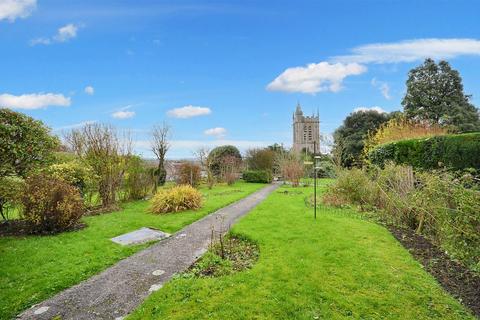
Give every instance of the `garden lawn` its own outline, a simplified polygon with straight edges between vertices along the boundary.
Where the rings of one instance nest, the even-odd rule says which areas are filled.
[[[384,227],[360,218],[353,210],[319,206],[317,221],[313,220],[313,209],[305,205],[305,197],[312,192],[311,188],[281,187],[235,225],[232,232],[245,235],[258,243],[260,250],[260,259],[252,269],[232,275],[216,278],[193,278],[177,277],[149,297],[128,319],[346,319],[474,319],[463,307],[443,290],[433,277],[426,273],[421,267]],[[301,194],[283,194],[285,190]]]
[[[205,199],[203,207],[196,211],[188,211],[165,215],[155,215],[148,212],[150,202],[144,201],[138,201],[125,204],[123,210],[111,213],[83,218],[88,227],[81,230],[50,236],[0,237],[0,319],[10,319],[24,309],[92,276],[118,261],[148,246],[147,244],[126,247],[113,243],[108,239],[144,227],[153,227],[169,233],[172,233],[212,212],[246,196],[264,186],[260,184],[237,182],[234,186],[218,185],[211,190],[205,188],[201,189]]]

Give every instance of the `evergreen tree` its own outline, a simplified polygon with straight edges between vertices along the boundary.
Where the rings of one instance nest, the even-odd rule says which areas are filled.
[[[464,94],[463,88],[462,79],[458,71],[451,68],[448,62],[442,60],[437,64],[431,59],[426,59],[424,63],[416,68],[412,69],[409,73],[407,83],[407,92],[402,102],[406,116],[411,119],[433,123],[451,127],[456,131],[463,132],[480,130],[479,111],[470,102],[471,96]]]
[[[359,111],[352,113],[344,120],[342,125],[334,133],[334,146],[333,153],[339,164],[345,167],[349,167],[357,165],[360,163],[360,159],[364,145],[364,140],[369,132],[375,132],[381,124],[391,119],[388,113],[380,113],[373,110],[368,111]]]

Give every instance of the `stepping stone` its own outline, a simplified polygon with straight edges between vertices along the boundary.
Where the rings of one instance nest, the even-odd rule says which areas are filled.
[[[136,230],[132,232],[121,235],[110,239],[112,241],[119,244],[124,245],[140,244],[143,243],[156,240],[160,240],[170,236],[170,234],[155,229],[143,227],[143,228]]]

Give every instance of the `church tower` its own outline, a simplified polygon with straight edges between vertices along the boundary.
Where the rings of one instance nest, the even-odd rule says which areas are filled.
[[[296,110],[292,117],[293,123],[293,150],[298,153],[303,151],[305,149],[312,153],[314,152],[314,140],[316,143],[316,149],[318,153],[320,149],[319,115],[317,111],[317,115],[308,116],[304,116],[300,104],[297,104]]]

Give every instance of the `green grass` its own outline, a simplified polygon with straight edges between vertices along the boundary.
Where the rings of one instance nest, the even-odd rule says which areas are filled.
[[[305,207],[304,198],[313,190],[300,187],[301,194],[282,194],[277,191],[234,226],[233,232],[245,235],[258,243],[260,248],[260,259],[252,269],[232,275],[216,278],[201,278],[187,279],[179,277],[169,282],[160,290],[151,295],[128,319],[135,319],[474,319],[456,300],[445,292],[433,278],[424,271],[421,267],[384,227],[361,218],[352,210],[331,208],[320,206],[317,221],[313,220],[313,209]]]
[[[188,211],[166,215],[155,215],[148,212],[149,203],[145,201],[138,201],[125,204],[123,210],[107,214],[82,218],[88,227],[78,231],[64,233],[52,236],[0,237],[0,319],[9,319],[33,304],[41,301],[101,271],[118,261],[144,248],[149,245],[141,245],[126,247],[113,243],[109,239],[124,233],[146,226],[154,227],[166,232],[172,233],[212,212],[233,202],[261,188],[264,185],[238,182],[234,186],[219,185],[210,190],[204,188],[201,190],[205,197],[204,207],[196,211]]]

